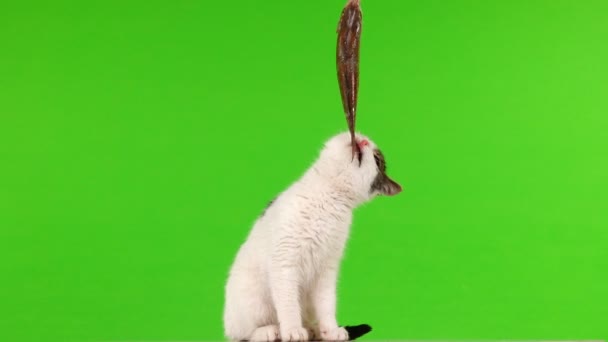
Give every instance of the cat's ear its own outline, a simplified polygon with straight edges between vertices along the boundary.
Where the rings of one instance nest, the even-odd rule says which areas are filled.
[[[382,194],[389,196],[393,196],[396,195],[402,191],[402,187],[396,182],[391,179],[387,176],[385,177],[384,183],[382,187]]]

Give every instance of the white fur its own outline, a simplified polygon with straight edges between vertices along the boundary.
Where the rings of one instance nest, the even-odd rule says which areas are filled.
[[[225,334],[229,339],[264,341],[280,339],[284,341],[302,341],[312,338],[337,341],[348,340],[346,329],[338,327],[336,319],[336,284],[339,265],[349,232],[353,209],[379,193],[370,191],[370,186],[378,173],[372,152],[376,145],[364,136],[357,135],[357,142],[366,139],[370,142],[363,149],[361,166],[356,157],[352,160],[350,137],[346,132],[334,137],[327,142],[318,159],[302,177],[283,192],[255,223],[246,241],[241,247],[232,266],[226,288],[224,319]]]

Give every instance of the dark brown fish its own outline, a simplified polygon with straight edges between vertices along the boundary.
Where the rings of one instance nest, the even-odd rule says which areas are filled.
[[[342,12],[337,31],[338,35],[337,48],[337,71],[342,101],[351,137],[353,159],[359,152],[359,148],[355,140],[355,131],[356,111],[359,81],[359,51],[362,22],[362,15],[360,5],[360,0],[349,0]]]

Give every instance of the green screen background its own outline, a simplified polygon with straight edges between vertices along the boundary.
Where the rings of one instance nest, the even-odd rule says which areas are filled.
[[[346,129],[335,74],[335,29],[344,1],[72,1],[59,0],[46,2],[1,3],[0,17],[0,341],[103,340],[189,340],[222,339],[223,286],[233,255],[267,202],[304,172],[329,136]],[[608,3],[604,1],[439,1],[363,0],[364,19],[358,128],[377,142],[387,157],[390,175],[405,187],[398,197],[378,199],[357,210],[339,284],[339,321],[343,324],[370,323],[376,329],[366,339],[525,339],[608,338]]]

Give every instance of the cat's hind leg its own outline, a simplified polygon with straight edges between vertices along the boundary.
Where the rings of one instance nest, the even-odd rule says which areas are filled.
[[[263,326],[256,329],[251,336],[249,340],[253,342],[265,342],[280,341],[280,331],[278,325],[266,325],[268,326]]]
[[[278,323],[275,311],[273,307],[269,289],[264,280],[257,272],[252,272],[248,270],[239,270],[228,280],[226,295],[226,304],[224,316],[225,336],[232,340],[242,341],[243,340],[250,340],[253,335],[262,336],[255,333],[259,329]],[[262,334],[263,329],[257,333]]]

